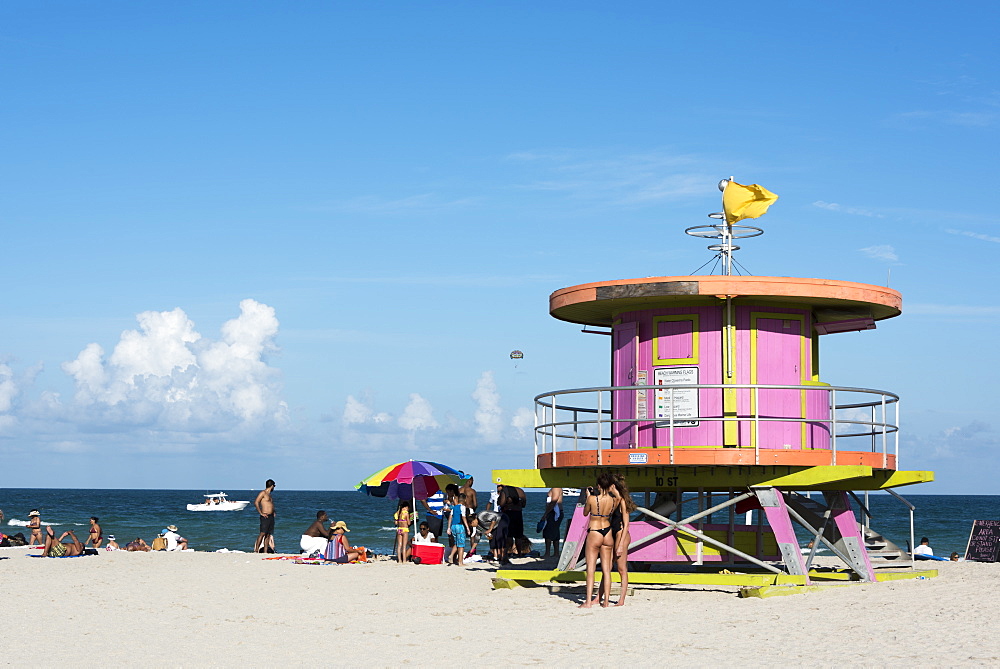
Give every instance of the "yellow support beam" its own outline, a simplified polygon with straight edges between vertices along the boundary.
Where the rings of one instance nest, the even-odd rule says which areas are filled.
[[[805,576],[793,576],[768,573],[748,574],[698,573],[694,572],[676,573],[654,572],[629,572],[629,580],[630,584],[657,584],[661,585],[688,584],[731,586],[757,586],[777,584],[805,584]],[[523,583],[562,583],[585,582],[587,576],[583,571],[523,570],[497,570],[493,587],[516,587],[506,583],[498,586],[498,581],[508,581],[519,585]],[[613,582],[620,582],[620,575],[614,571],[611,575]],[[601,582],[602,576],[599,572],[595,577],[595,582]]]
[[[837,466],[794,467],[788,466],[689,466],[601,467],[492,470],[494,482],[526,488],[581,487],[591,485],[601,471],[613,471],[625,475],[631,488],[635,490],[667,491],[681,489],[723,490],[762,486],[790,489],[816,489],[836,483],[835,489],[860,489],[844,483],[852,479],[864,480],[873,477],[872,467],[854,465]]]
[[[825,572],[810,570],[809,579],[814,585],[808,585],[806,576],[759,572],[753,573],[687,572],[676,573],[660,572],[630,572],[629,581],[633,584],[676,585],[707,585],[740,587],[750,590],[760,589],[759,593],[741,591],[741,596],[765,597],[819,590],[824,588],[862,583],[849,571]],[[580,571],[534,570],[511,569],[497,571],[493,582],[494,590],[545,583],[572,583],[585,582],[586,574]],[[938,569],[887,572],[876,572],[876,581],[911,580],[938,577]],[[614,571],[611,575],[613,582],[620,582],[620,575]],[[602,581],[602,574],[596,573],[595,582]],[[825,585],[818,582],[835,581]]]
[[[879,490],[934,481],[935,477],[933,471],[900,471],[876,470],[869,476],[850,481],[850,490]],[[844,488],[835,485],[824,484],[811,488],[815,490],[839,490]]]

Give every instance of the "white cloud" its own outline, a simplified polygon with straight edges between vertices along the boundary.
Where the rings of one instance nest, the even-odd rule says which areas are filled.
[[[18,387],[15,381],[13,371],[8,365],[0,363],[0,413],[7,413],[12,409],[14,398],[18,395],[19,391]]]
[[[535,180],[518,186],[523,190],[560,192],[577,199],[604,202],[611,205],[637,205],[705,196],[715,189],[720,176],[711,174],[704,160],[693,156],[674,154],[662,151],[596,157],[577,152],[561,151],[551,152],[523,151],[510,154],[505,158],[538,169]]]
[[[907,315],[921,315],[957,317],[976,317],[989,318],[1000,316],[1000,306],[918,303],[908,303],[904,305],[904,310]]]
[[[434,192],[429,192],[399,198],[391,199],[373,196],[362,196],[347,200],[330,202],[307,208],[311,211],[339,211],[360,214],[383,215],[389,215],[419,213],[430,213],[459,208],[468,206],[476,202],[476,198],[470,198],[448,199]]]
[[[953,125],[967,127],[988,127],[997,123],[998,115],[991,111],[960,111],[946,110],[934,111],[919,110],[897,114],[889,118],[889,123],[902,128],[913,129],[922,128],[932,124]]]
[[[405,430],[411,431],[431,429],[439,427],[438,423],[433,416],[433,409],[430,402],[417,393],[411,393],[409,396],[410,400],[403,413],[398,420],[398,424]]]
[[[382,412],[377,413],[367,404],[357,399],[353,396],[349,395],[346,400],[342,418],[343,422],[348,425],[369,423],[380,424],[388,423],[392,418],[389,414]]]
[[[870,258],[884,261],[895,262],[899,260],[898,256],[891,245],[873,245],[875,246],[866,247],[858,250]]]
[[[1000,237],[986,234],[969,231],[963,231],[952,229],[948,229],[945,231],[949,234],[964,236],[984,241],[995,243],[1000,243]]]
[[[535,416],[531,409],[524,407],[520,407],[515,412],[510,423],[515,430],[520,438],[529,437],[534,426],[534,420]]]
[[[503,411],[500,405],[500,398],[492,371],[486,371],[481,376],[472,395],[477,406],[474,416],[477,434],[487,443],[495,443],[501,440],[503,429]]]
[[[879,218],[884,218],[884,215],[868,209],[855,207],[849,207],[836,203],[831,203],[820,200],[813,203],[813,206],[830,211],[852,215]]]
[[[266,354],[277,350],[274,341],[279,325],[273,308],[250,299],[240,302],[240,316],[225,322],[218,341],[207,340],[194,330],[194,324],[180,308],[163,312],[142,312],[137,317],[139,330],[126,330],[106,361],[102,347],[95,343],[87,345],[74,360],[63,364],[61,369],[75,380],[76,392],[70,409],[79,422],[110,426],[128,426],[186,432],[217,432],[268,425],[281,426],[287,421],[287,405],[281,400],[279,372],[265,361]]]

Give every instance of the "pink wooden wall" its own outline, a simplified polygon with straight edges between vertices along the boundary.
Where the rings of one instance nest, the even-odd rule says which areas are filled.
[[[646,373],[646,384],[655,385],[655,370],[697,366],[699,384],[723,384],[725,356],[722,329],[725,306],[702,306],[625,312],[619,315],[620,321],[614,328],[612,362],[612,381],[615,386],[640,385],[642,370]],[[735,344],[736,384],[804,385],[812,379],[813,326],[809,310],[783,307],[738,305],[734,309],[736,329]],[[753,447],[755,437],[759,436],[761,448],[774,449],[829,448],[829,431],[824,423],[805,423],[805,440],[801,422],[761,421],[756,435],[747,422],[740,427],[736,446]],[[758,412],[761,417],[779,418],[802,418],[805,397],[805,418],[824,419],[829,418],[828,391],[760,390]],[[655,425],[655,392],[649,391],[646,398],[647,420],[617,424],[613,433],[613,448],[665,448],[669,446],[670,429]],[[724,444],[722,422],[701,420],[698,426],[674,427],[674,447],[720,447]],[[684,358],[692,355],[692,336],[697,337],[698,351],[697,362],[672,365],[654,365],[654,326],[658,317],[694,314],[698,319],[698,333],[690,334],[690,321],[659,321],[659,358]],[[636,417],[636,391],[616,391],[613,395],[612,415],[616,418]],[[722,391],[703,390],[698,393],[700,417],[722,417]],[[752,391],[740,389],[737,393],[737,411],[744,416],[753,415]],[[752,367],[752,340],[756,337],[756,366]]]

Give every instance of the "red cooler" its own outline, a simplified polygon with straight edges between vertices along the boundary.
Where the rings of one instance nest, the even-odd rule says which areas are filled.
[[[411,556],[420,558],[421,564],[440,564],[443,562],[444,550],[445,548],[443,544],[433,543],[412,543]]]

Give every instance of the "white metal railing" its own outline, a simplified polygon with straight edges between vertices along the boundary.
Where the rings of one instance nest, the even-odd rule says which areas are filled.
[[[887,467],[888,455],[891,451],[899,464],[899,396],[886,391],[861,388],[812,385],[690,384],[691,385],[593,387],[546,392],[535,397],[535,455],[571,450],[601,450],[612,446],[615,430],[666,428],[670,464],[674,462],[677,429],[686,421],[733,423],[746,427],[756,454],[755,461],[759,463],[760,425],[768,422],[802,423],[814,426],[824,426],[829,435],[829,445],[816,448],[808,444],[800,444],[800,450],[831,450],[832,464],[837,464],[837,450],[883,452],[883,466]],[[789,390],[828,394],[829,417],[811,418],[761,415],[761,391]],[[654,391],[667,394],[668,416],[655,418],[612,417],[615,392]],[[717,405],[726,408],[724,415],[675,416],[675,392],[696,390],[701,400],[706,392],[719,393]],[[741,415],[734,400],[724,401],[725,391],[742,391],[749,394],[751,411]],[[858,440],[866,440],[865,448],[846,448],[839,442],[850,438],[849,446],[855,446]],[[635,414],[636,401],[629,403]],[[699,400],[699,407],[708,404]],[[648,392],[646,403],[651,404]]]

